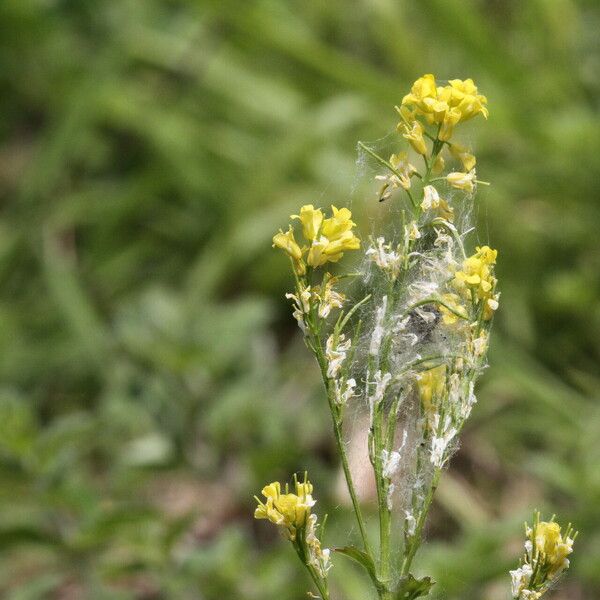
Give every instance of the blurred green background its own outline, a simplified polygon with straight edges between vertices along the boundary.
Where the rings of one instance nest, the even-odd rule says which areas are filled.
[[[252,522],[253,496],[266,482],[308,467],[318,489],[320,512],[330,511],[329,543],[346,543],[351,518],[336,492],[338,468],[316,368],[302,344],[283,294],[291,287],[287,262],[270,248],[270,236],[301,203],[345,203],[355,178],[356,142],[387,136],[397,121],[393,109],[416,77],[430,71],[442,78],[473,77],[489,100],[491,118],[471,128],[480,177],[494,184],[477,196],[482,237],[500,249],[501,302],[488,369],[479,388],[479,402],[437,500],[417,570],[437,579],[435,598],[501,600],[509,597],[508,571],[521,551],[522,522],[535,506],[573,522],[580,531],[572,569],[552,598],[586,600],[600,597],[600,118],[600,8],[596,0],[26,0],[0,2],[0,597],[10,599],[302,599],[309,585],[292,552],[267,524]],[[369,599],[368,581],[338,556],[332,574],[335,599]]]

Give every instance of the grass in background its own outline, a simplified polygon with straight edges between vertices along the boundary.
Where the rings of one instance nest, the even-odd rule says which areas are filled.
[[[479,402],[439,495],[421,564],[435,573],[437,598],[507,598],[509,569],[519,551],[521,523],[535,506],[574,522],[581,533],[573,566],[556,598],[585,599],[600,594],[600,404],[600,256],[597,231],[600,225],[599,10],[595,1],[386,0],[320,1],[139,0],[77,1],[5,0],[0,6],[0,198],[0,549],[0,594],[8,599],[67,598],[226,598],[300,600],[306,591],[304,576],[266,529],[252,523],[252,492],[262,483],[307,465],[321,490],[336,474],[326,413],[315,395],[301,398],[295,380],[318,382],[316,367],[305,357],[282,294],[290,288],[287,270],[270,247],[270,236],[301,203],[345,202],[355,176],[355,141],[386,136],[396,121],[391,107],[415,78],[428,71],[447,77],[473,76],[490,100],[491,120],[472,140],[484,167],[479,176],[495,185],[479,192],[480,218],[501,258],[498,268],[503,293],[488,371],[479,392]],[[339,558],[332,573],[339,597],[356,600],[366,597],[366,582]],[[345,511],[330,484],[329,508],[340,512],[340,529],[329,534],[343,540]]]

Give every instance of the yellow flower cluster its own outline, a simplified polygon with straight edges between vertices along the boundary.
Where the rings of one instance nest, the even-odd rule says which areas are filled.
[[[300,215],[292,215],[291,219],[297,219],[301,222],[303,237],[309,245],[302,247],[296,242],[291,224],[286,232],[281,231],[273,237],[273,246],[283,250],[292,258],[297,275],[303,276],[306,272],[306,265],[314,268],[319,267],[328,262],[336,262],[341,259],[345,251],[359,249],[360,241],[353,231],[355,224],[351,219],[352,215],[349,209],[332,207],[332,214],[331,218],[325,218],[321,209],[315,209],[313,205],[306,205],[300,208]]]
[[[536,511],[532,527],[526,526],[526,532],[525,553],[521,564],[517,569],[510,571],[512,582],[512,595],[515,600],[536,600],[542,597],[551,586],[558,575],[569,567],[569,561],[568,556],[573,552],[573,545],[577,534],[569,524],[563,535],[560,525],[552,520],[548,522],[540,521],[540,514]]]
[[[465,299],[484,303],[483,310],[483,316],[485,320],[491,319],[494,312],[498,307],[498,297],[494,292],[497,281],[493,274],[493,267],[496,263],[497,251],[486,246],[476,248],[476,253],[463,261],[462,270],[456,271],[453,283],[454,287],[462,294]]]
[[[256,519],[266,519],[282,528],[288,538],[293,541],[296,539],[297,530],[305,527],[315,501],[312,497],[313,486],[306,478],[304,482],[295,481],[295,493],[290,493],[287,484],[283,494],[280,482],[274,482],[264,487],[261,494],[266,498],[265,503],[255,497],[259,504],[255,510],[254,515]]]
[[[455,126],[479,114],[488,117],[487,100],[478,90],[472,79],[462,80],[456,79],[450,80],[447,86],[437,86],[435,78],[432,74],[426,74],[414,83],[410,93],[403,98],[400,110],[403,117],[410,125],[404,124],[405,135],[415,150],[422,155],[426,153],[423,137],[423,128],[421,123],[416,121],[416,117],[423,117],[428,124],[437,124],[439,128],[438,138],[443,141],[448,141],[452,136]]]

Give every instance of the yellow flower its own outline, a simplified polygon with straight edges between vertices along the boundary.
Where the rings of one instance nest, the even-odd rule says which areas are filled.
[[[360,240],[354,234],[352,230],[355,224],[351,219],[351,211],[346,208],[338,209],[332,205],[332,217],[324,220],[320,229],[320,234],[318,238],[314,238],[308,252],[307,261],[310,266],[315,267],[323,266],[327,262],[338,262],[342,257],[344,252],[350,250],[357,250],[360,246]]]
[[[476,181],[476,176],[475,171],[467,172],[452,172],[448,174],[446,178],[448,183],[454,188],[463,190],[469,193],[472,193],[474,189],[474,185]]]
[[[330,240],[330,242],[325,250],[325,252],[330,262],[337,262],[345,251],[360,249],[360,240],[351,231],[347,231],[336,239]]]
[[[555,554],[558,544],[562,542],[562,538],[560,533],[561,529],[558,523],[552,522],[541,522],[537,524],[535,531],[535,542],[538,552],[545,554],[548,558]]]
[[[306,261],[312,267],[318,267],[328,262],[338,262],[345,251],[360,248],[360,239],[354,235],[352,230],[355,224],[351,219],[351,213],[350,209],[332,206],[332,217],[325,219],[322,210],[311,205],[303,205],[300,210],[299,215],[292,215],[291,218],[300,220],[304,237],[311,246],[302,248],[296,242],[291,224],[287,232],[281,231],[273,237],[273,246],[283,249],[294,261],[294,267],[297,274],[303,276],[306,272],[306,265],[303,257],[308,250]]]
[[[290,540],[295,540],[297,530],[306,526],[307,519],[315,502],[312,496],[313,486],[306,478],[304,482],[295,482],[296,493],[290,493],[286,486],[286,492],[281,494],[281,486],[280,482],[274,482],[264,487],[261,494],[266,498],[265,503],[255,497],[259,504],[255,510],[254,517],[258,519],[266,519],[275,524],[282,527]]]
[[[284,522],[288,527],[296,529],[303,526],[305,523],[308,507],[303,503],[298,495],[290,493],[280,495],[274,505],[284,518]]]
[[[452,108],[445,113],[439,133],[438,138],[443,141],[448,141],[451,137],[454,131],[455,126],[458,124],[461,119],[461,112],[456,108]]]
[[[257,519],[267,519],[275,524],[280,525],[284,523],[284,516],[279,511],[274,508],[274,502],[281,496],[281,491],[279,482],[273,482],[263,488],[262,493],[266,498],[266,504],[259,501],[259,505],[255,510],[254,517]]]
[[[493,266],[496,262],[497,250],[490,249],[487,245],[482,247],[477,247],[475,254],[464,260],[462,265],[462,269],[456,272],[453,282],[454,287],[461,293],[465,299],[470,299],[484,302],[484,319],[488,320],[492,318],[494,312],[498,305],[498,296],[493,294],[496,283],[496,279],[493,275]]]
[[[463,169],[467,172],[471,171],[476,165],[476,158],[473,154],[469,153],[467,149],[463,146],[456,144],[450,144],[450,152],[456,160],[460,160],[463,166]]]
[[[285,234],[281,229],[273,238],[273,246],[283,250],[292,258],[299,261],[302,257],[302,251],[295,239],[291,225]]]
[[[424,115],[429,124],[442,124],[450,108],[447,102],[439,97],[437,98],[425,98],[422,103]],[[439,90],[443,88],[438,88]]]
[[[457,107],[461,114],[461,123],[481,113],[486,120],[488,118],[489,112],[485,105],[488,100],[483,96],[480,95],[476,96],[466,96]]]
[[[430,419],[435,412],[435,407],[442,396],[444,392],[446,380],[446,365],[442,365],[417,374],[417,385],[421,401],[425,415]]]
[[[309,250],[307,258],[307,263],[312,267],[318,267],[323,265],[328,262],[338,262],[342,257],[344,252],[350,250],[357,250],[360,246],[360,240],[351,231],[347,231],[333,241],[324,236],[314,241]]]
[[[477,95],[478,90],[471,78],[468,79],[463,81],[464,80],[457,79],[449,80],[449,84],[452,89],[453,95],[459,99],[461,99],[465,96],[470,95]]]
[[[302,260],[303,252],[299,245],[297,243],[291,226],[290,225],[287,232],[280,231],[272,238],[273,246],[284,250],[293,260],[295,270],[298,275],[304,275],[306,271],[306,267],[304,261]]]
[[[411,105],[416,105],[422,109],[424,100],[429,99],[435,99],[437,96],[437,91],[435,77],[431,74],[426,74],[415,81],[411,89],[411,92],[404,97],[402,101],[402,106]]]
[[[321,209],[315,209],[313,205],[309,204],[301,207],[300,211],[300,215],[292,215],[291,219],[299,219],[302,225],[303,233],[305,239],[310,242],[314,240],[319,234],[323,220],[323,214]]]
[[[492,249],[488,245],[481,247],[476,247],[476,252],[479,257],[485,264],[490,265],[494,265],[496,262],[498,251],[494,249]]]
[[[403,128],[404,132],[403,137],[407,139],[416,152],[422,155],[427,155],[427,147],[423,136],[424,130],[423,125],[418,121],[414,121],[411,127],[404,125]]]
[[[485,105],[487,104],[487,98],[478,93],[478,89],[472,79],[463,80],[455,79],[449,81],[449,85],[450,99],[449,104],[453,107],[457,107],[461,114],[461,121],[467,120],[481,113],[487,119],[489,112]]]
[[[454,209],[448,205],[445,199],[440,199],[440,203],[437,211],[440,217],[447,221],[452,222],[454,218]]]
[[[560,526],[552,520],[550,522],[540,521],[540,514],[536,510],[532,527],[526,526],[526,532],[525,553],[518,568],[510,572],[512,583],[512,595],[515,600],[529,600],[541,598],[561,572],[567,569],[571,565],[568,556],[573,552],[573,545],[577,535],[570,523],[563,534]]]
[[[330,240],[338,239],[344,234],[352,229],[356,225],[351,219],[352,214],[350,210],[346,208],[338,209],[332,205],[332,217],[325,220],[322,227],[321,233]]]
[[[318,240],[313,241],[308,253],[307,260],[308,265],[315,268],[324,265],[328,260],[325,250],[328,246],[329,243],[326,237],[322,237]],[[336,262],[335,260],[331,262]]]
[[[568,527],[564,537],[561,532],[561,528],[559,524],[553,521],[549,522],[542,521],[537,523],[533,529],[528,529],[529,537],[535,551],[541,555],[543,562],[548,569],[548,574],[552,577],[569,566],[568,555],[572,553],[574,540],[576,534],[571,537],[572,533],[571,526]]]

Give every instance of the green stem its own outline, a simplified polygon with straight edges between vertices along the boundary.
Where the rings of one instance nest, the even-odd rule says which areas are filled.
[[[321,371],[323,382],[325,387],[333,424],[334,434],[337,448],[340,455],[345,478],[355,514],[361,535],[365,552],[371,557],[373,557],[372,549],[369,543],[363,516],[356,493],[344,443],[341,429],[337,414],[337,408],[334,404],[328,383],[327,370],[327,362],[320,342],[312,327],[311,330],[315,352]]]
[[[390,574],[390,566],[389,562],[390,550],[390,514],[387,504],[387,487],[383,472],[382,456],[384,447],[383,440],[383,411],[380,405],[376,410],[374,417],[374,443],[375,449],[374,466],[378,500],[378,506],[380,530],[380,578],[387,587]]]
[[[415,532],[408,547],[405,552],[400,575],[404,576],[408,575],[414,557],[421,543],[423,528],[436,490],[438,485],[442,470],[441,468],[436,468],[433,475],[432,483],[422,508],[416,525]]]
[[[423,186],[427,185],[430,181],[431,172],[433,167],[435,163],[435,159],[443,147],[444,143],[439,140],[439,133],[441,129],[441,123],[437,130],[435,139],[431,138],[433,141],[431,156],[429,160],[427,160],[426,156],[423,156],[426,166],[426,171],[425,175],[423,179]]]
[[[329,600],[329,593],[327,587],[321,579],[314,573],[314,569],[305,563],[306,567],[310,574],[323,600]]]
[[[438,304],[444,307],[450,312],[459,318],[464,320],[468,320],[468,316],[461,312],[457,310],[440,298],[436,297],[430,297],[419,301],[410,306],[402,313],[401,318],[403,318],[415,309],[421,306],[429,304]]]
[[[414,208],[416,209],[418,208],[418,204],[417,202],[414,198],[410,190],[411,189],[405,189],[406,192]]]
[[[329,593],[328,589],[327,582],[322,580],[317,574],[312,566],[308,564],[305,553],[300,545],[296,541],[293,545],[300,560],[307,570],[313,582],[317,588],[323,600],[329,600]]]
[[[383,166],[384,166],[397,176],[400,177],[401,175],[389,162],[382,157],[376,153],[362,142],[358,141],[358,146],[364,150],[378,162]]]

